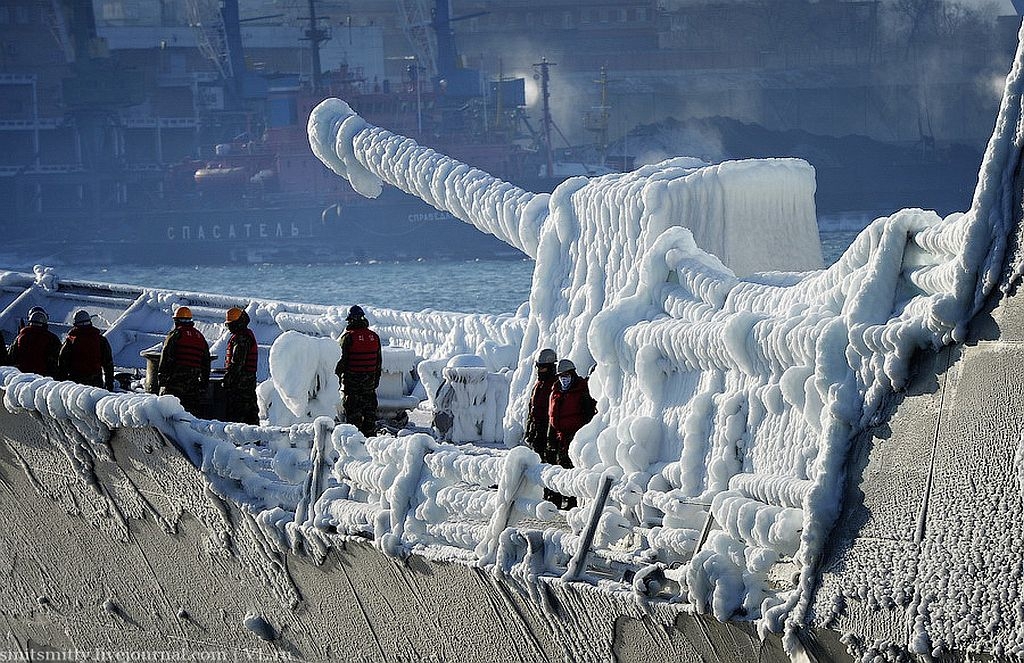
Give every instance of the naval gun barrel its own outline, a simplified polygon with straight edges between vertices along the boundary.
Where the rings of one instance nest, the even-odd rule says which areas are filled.
[[[532,258],[536,258],[541,226],[547,216],[549,195],[530,192],[419,144],[414,140],[369,124],[340,99],[329,98],[317,105],[311,113],[307,127],[310,146],[315,155],[334,172],[348,180],[357,192],[369,198],[380,196],[384,181],[509,244]]]

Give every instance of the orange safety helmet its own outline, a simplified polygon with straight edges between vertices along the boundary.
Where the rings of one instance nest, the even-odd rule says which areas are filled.
[[[174,313],[173,318],[177,320],[192,320],[192,313],[190,309],[186,306],[179,306]]]
[[[226,311],[225,320],[225,324],[231,323],[241,318],[244,311],[238,307],[231,307]]]

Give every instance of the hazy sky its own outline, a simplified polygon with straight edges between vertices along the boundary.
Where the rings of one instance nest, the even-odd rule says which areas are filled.
[[[1001,15],[1011,14],[1015,13],[1012,5],[1011,0],[963,0],[963,4],[970,6],[985,6],[994,2],[995,6],[997,6]]]
[[[981,7],[983,8],[996,7],[999,15],[1006,15],[1015,13],[1011,0],[958,0],[958,4],[970,7]]]

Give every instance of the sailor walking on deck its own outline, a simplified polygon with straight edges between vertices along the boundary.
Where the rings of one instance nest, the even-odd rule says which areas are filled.
[[[114,367],[111,346],[100,330],[93,326],[90,314],[85,310],[79,310],[74,314],[73,325],[66,337],[58,355],[58,373],[61,379],[71,380],[82,384],[105,388],[111,392],[114,388]]]
[[[42,307],[34,307],[29,311],[29,323],[22,328],[8,350],[10,363],[24,373],[33,373],[43,376],[55,378],[58,376],[58,358],[61,346],[60,339],[48,329],[48,315]]]
[[[258,345],[254,334],[249,327],[250,318],[246,311],[238,307],[233,307],[227,310],[225,317],[225,324],[231,333],[226,349],[223,383],[225,403],[224,421],[259,424],[259,416],[256,390],[257,380]]]
[[[363,310],[360,306],[352,306],[348,312],[346,329],[338,340],[341,347],[341,357],[335,369],[343,388],[343,409],[347,423],[353,424],[367,437],[376,434],[376,413],[378,405],[376,390],[379,383],[382,369],[382,357],[380,337],[370,329]]]
[[[211,366],[209,346],[203,334],[194,327],[191,309],[182,305],[176,309],[173,318],[175,327],[168,333],[162,348],[158,368],[159,395],[176,395],[186,410],[196,416],[201,416],[199,414],[209,381]]]

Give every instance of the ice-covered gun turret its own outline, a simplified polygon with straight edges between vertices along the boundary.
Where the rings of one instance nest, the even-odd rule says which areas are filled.
[[[728,162],[711,166],[697,159],[680,157],[625,173],[590,179],[579,177],[568,179],[551,194],[530,192],[380,127],[369,124],[340,99],[327,99],[314,108],[307,123],[310,146],[317,157],[361,194],[375,199],[386,182],[505,242],[536,260],[546,222],[558,220],[548,232],[557,232],[559,245],[565,246],[590,232],[598,239],[615,246],[635,261],[655,237],[671,225],[689,228],[698,246],[718,258],[738,275],[767,270],[800,270],[822,267],[814,210],[814,170],[800,159],[767,159]],[[772,233],[755,235],[764,225],[772,228]]]
[[[741,613],[773,631],[810,622],[817,584],[828,537],[841,511],[850,444],[879,417],[887,398],[907,385],[916,352],[963,340],[967,324],[1007,268],[1015,282],[1023,269],[1018,255],[1007,267],[1004,253],[1019,202],[1016,175],[1020,149],[1022,55],[1018,52],[970,211],[945,217],[915,208],[876,220],[829,270],[792,273],[814,267],[813,170],[803,161],[787,159],[729,163],[701,168],[677,160],[625,174],[562,183],[550,197],[526,192],[494,179],[478,180],[470,168],[365,123],[340,101],[326,101],[311,116],[311,143],[319,157],[363,193],[374,195],[385,180],[521,248],[537,260],[530,310],[506,424],[507,440],[515,441],[529,378],[529,360],[539,347],[552,347],[581,366],[598,365],[590,385],[599,402],[599,416],[578,434],[569,452],[577,468],[616,471],[647,506],[666,496],[708,503],[708,515],[718,526],[687,567],[688,596],[697,611],[728,620]],[[952,643],[959,635],[942,621],[943,605],[933,613],[922,604],[913,626],[932,643]],[[755,525],[770,516],[786,522],[784,542],[766,539]],[[775,583],[771,559],[789,559],[793,582]],[[698,525],[684,513],[669,528],[681,540]],[[906,595],[917,595],[914,577],[899,579]],[[918,539],[943,536],[940,528],[919,530]],[[559,491],[587,495],[568,483]],[[874,590],[860,586],[848,590],[857,595]],[[867,563],[886,564],[877,554]]]

